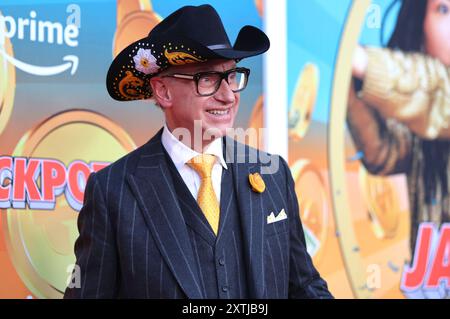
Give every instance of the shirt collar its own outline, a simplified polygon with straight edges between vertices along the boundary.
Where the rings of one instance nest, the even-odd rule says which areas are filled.
[[[201,154],[193,150],[180,141],[171,133],[166,124],[165,123],[161,139],[164,147],[174,163],[178,171],[183,166],[190,160],[196,156]],[[208,154],[215,155],[221,165],[226,169],[228,168],[223,156],[223,147],[222,138],[217,138],[212,142],[205,148],[204,153]]]

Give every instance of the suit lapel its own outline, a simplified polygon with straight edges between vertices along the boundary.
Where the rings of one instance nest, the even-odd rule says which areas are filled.
[[[228,169],[223,169],[222,174],[221,184],[220,207],[220,221],[219,230],[217,238],[217,245],[221,241],[229,237],[226,237],[232,233],[228,231],[228,229],[231,202],[234,197],[234,188],[232,174],[231,170],[228,166]]]
[[[264,237],[265,217],[263,207],[263,194],[252,192],[247,175],[260,171],[260,166],[256,163],[252,163],[240,144],[227,137],[224,139],[226,147],[226,160],[228,165],[230,165],[233,173],[234,186],[236,191],[242,229],[244,255],[247,267],[247,276],[250,298],[264,298],[265,294],[265,289],[264,284],[265,280],[264,271]]]
[[[142,211],[147,225],[150,229],[162,255],[179,284],[188,297],[192,299],[198,299],[203,297],[198,278],[198,272],[184,219],[178,203],[161,141],[162,129],[144,148],[137,166],[135,172],[128,174],[127,179]]]
[[[203,213],[177,170],[173,164],[174,163],[169,163],[168,166],[171,173],[173,177],[174,188],[176,192],[177,196],[186,224],[201,237],[213,247],[214,247],[216,238],[212,229]]]

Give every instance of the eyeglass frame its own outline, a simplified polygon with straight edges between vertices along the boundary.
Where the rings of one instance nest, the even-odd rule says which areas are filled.
[[[224,78],[226,82],[229,86],[228,77],[230,73],[236,72],[240,72],[244,73],[246,77],[245,84],[242,89],[236,90],[232,90],[234,94],[243,91],[247,86],[250,74],[250,69],[242,67],[237,67],[223,72],[215,71],[210,71],[200,72],[193,74],[176,73],[162,76],[163,77],[171,77],[179,79],[190,80],[195,81],[197,94],[204,97],[214,95],[219,89]],[[207,75],[209,74],[220,75],[220,80],[216,86],[215,90],[209,94],[200,94],[199,89],[198,83],[201,76]]]

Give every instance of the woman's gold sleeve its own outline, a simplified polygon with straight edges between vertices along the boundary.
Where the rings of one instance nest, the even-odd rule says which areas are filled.
[[[446,67],[438,60],[419,53],[407,53],[381,48],[367,48],[368,58],[368,66],[360,97],[379,112],[383,117],[396,119],[407,126],[413,132],[424,139],[450,138],[450,68]]]

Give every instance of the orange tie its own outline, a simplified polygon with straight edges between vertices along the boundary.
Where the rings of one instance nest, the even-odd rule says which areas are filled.
[[[220,207],[213,187],[211,175],[212,169],[216,159],[215,155],[205,154],[201,154],[188,161],[187,165],[194,169],[198,174],[200,176],[201,182],[197,198],[197,201],[206,218],[211,226],[215,234],[217,235],[218,231],[220,212]]]

